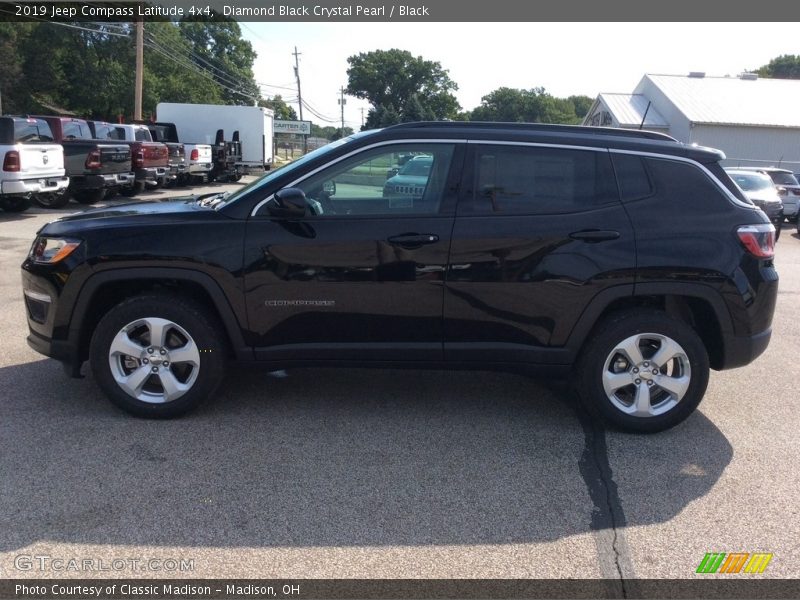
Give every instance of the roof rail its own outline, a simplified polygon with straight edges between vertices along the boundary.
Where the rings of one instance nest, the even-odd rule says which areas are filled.
[[[522,131],[530,131],[574,133],[585,135],[595,135],[651,139],[665,141],[677,141],[676,139],[666,134],[651,131],[604,127],[572,125],[508,122],[455,121],[426,121],[424,122],[409,122],[391,126],[385,129],[453,128],[466,127],[478,129],[516,129]]]

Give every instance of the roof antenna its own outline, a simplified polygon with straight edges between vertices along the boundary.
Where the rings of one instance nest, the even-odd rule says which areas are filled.
[[[651,105],[651,101],[648,101],[648,104],[644,113],[642,120],[638,129],[642,130],[644,124],[650,107]]]

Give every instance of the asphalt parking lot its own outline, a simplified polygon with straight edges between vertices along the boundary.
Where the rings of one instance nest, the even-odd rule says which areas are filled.
[[[184,572],[132,568],[103,573],[104,577],[403,578],[691,578],[706,552],[768,552],[774,555],[765,576],[789,579],[800,571],[800,461],[798,384],[800,345],[800,240],[787,225],[776,248],[781,284],[771,346],[752,366],[713,375],[700,410],[681,426],[661,434],[642,436],[602,431],[584,418],[562,388],[511,374],[472,372],[338,370],[295,370],[282,377],[241,367],[231,371],[216,401],[185,418],[164,422],[138,420],[117,410],[101,395],[89,372],[83,380],[67,379],[58,364],[28,349],[19,268],[38,227],[60,214],[83,209],[76,203],[61,211],[34,210],[0,216],[0,577],[91,577],[93,572],[56,570],[18,561],[20,556],[103,561],[138,559],[192,559],[192,569]],[[165,198],[170,192],[147,193],[147,199]],[[219,184],[193,192],[229,189]]]

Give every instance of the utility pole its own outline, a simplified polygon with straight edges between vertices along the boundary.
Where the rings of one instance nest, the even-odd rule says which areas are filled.
[[[299,114],[300,120],[303,121],[303,104],[301,90],[301,83],[299,73],[299,56],[303,53],[299,53],[296,46],[293,54],[295,58],[295,63],[294,70],[297,83],[298,96]],[[307,136],[303,134],[303,154],[307,153]]]
[[[344,121],[344,107],[346,103],[344,96],[344,90],[343,85],[340,89],[340,96],[339,103],[341,107],[341,138],[345,137],[344,126],[345,128]]]
[[[143,40],[144,24],[141,18],[136,23],[136,59],[135,82],[135,95],[134,120],[142,120],[142,98],[143,76]]]
[[[363,130],[364,122],[364,107],[362,107],[360,108],[361,118],[361,124]]]

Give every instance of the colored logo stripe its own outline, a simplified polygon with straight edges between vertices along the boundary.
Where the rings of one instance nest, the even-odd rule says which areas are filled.
[[[773,553],[756,553],[752,554],[748,553],[706,553],[696,570],[697,573],[711,574],[718,573],[725,573],[729,574],[741,572],[743,567],[745,573],[755,574],[756,573],[763,573],[773,556]]]
[[[745,568],[745,573],[763,573],[773,556],[773,553],[757,553],[752,555]]]

